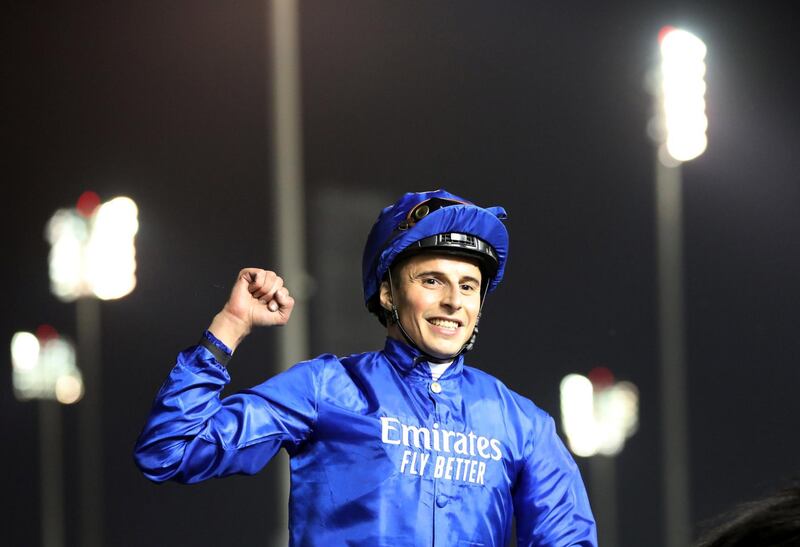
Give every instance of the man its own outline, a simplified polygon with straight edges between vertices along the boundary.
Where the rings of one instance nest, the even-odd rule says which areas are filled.
[[[483,208],[442,190],[407,194],[381,212],[366,242],[362,269],[365,303],[387,329],[385,349],[341,358],[326,354],[297,365],[251,389],[220,400],[220,393],[229,379],[225,365],[237,346],[254,327],[286,324],[294,303],[280,276],[253,267],[242,270],[222,311],[217,314],[198,345],[180,353],[177,364],[161,389],[135,451],[136,462],[150,480],[191,482],[238,473],[257,473],[281,447],[291,457],[290,537],[292,545],[437,546],[476,545],[504,546],[510,542],[514,515],[519,546],[595,546],[595,526],[579,471],[556,434],[553,418],[488,374],[464,365],[463,354],[473,346],[484,297],[502,281],[508,250],[505,212],[501,207]]]

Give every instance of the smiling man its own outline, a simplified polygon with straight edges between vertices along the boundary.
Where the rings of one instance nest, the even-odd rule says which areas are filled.
[[[400,320],[391,322],[388,327],[388,335],[398,340],[407,339],[417,344],[420,350],[435,358],[434,362],[440,360],[450,362],[460,351],[474,331],[480,309],[481,297],[481,273],[476,259],[458,258],[426,253],[411,257],[402,263],[402,267],[396,268],[398,289],[396,309],[400,310]],[[380,294],[381,306],[390,311],[393,305],[394,282],[387,281],[381,284]]]
[[[291,458],[290,539],[292,545],[435,546],[504,546],[510,543],[514,518],[519,546],[596,546],[595,524],[577,467],[559,439],[550,416],[492,376],[464,364],[464,354],[474,346],[485,298],[502,280],[509,248],[503,208],[483,208],[443,190],[407,194],[381,212],[367,239],[362,265],[365,304],[387,329],[385,349],[341,358],[327,354],[297,365],[251,389],[221,399],[221,392],[229,380],[227,364],[239,343],[257,326],[285,325],[295,302],[276,273],[252,267],[241,271],[224,308],[215,317],[198,344],[184,351],[158,394],[134,453],[139,468],[153,481],[175,480],[189,483],[236,473],[252,474],[260,470],[281,447]]]

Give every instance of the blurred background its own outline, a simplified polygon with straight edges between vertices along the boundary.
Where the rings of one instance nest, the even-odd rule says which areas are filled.
[[[798,470],[800,279],[800,120],[797,48],[789,4],[568,2],[300,1],[297,14],[300,212],[282,207],[301,228],[306,275],[285,281],[307,295],[308,355],[365,351],[382,346],[383,331],[362,306],[359,253],[379,209],[407,191],[441,187],[485,205],[505,206],[512,244],[506,281],[487,301],[476,348],[466,361],[488,371],[559,419],[559,385],[563,376],[603,367],[639,388],[638,428],[613,460],[613,470],[576,455],[594,502],[612,490],[615,545],[667,547],[664,415],[669,412],[660,366],[656,205],[656,145],[647,133],[656,107],[646,81],[658,61],[658,32],[665,24],[687,28],[706,42],[708,146],[704,154],[680,167],[683,184],[681,223],[685,374],[677,404],[685,411],[685,511],[693,538],[713,516],[785,484]],[[130,454],[154,396],[179,351],[195,342],[223,303],[239,268],[252,265],[283,271],[276,190],[274,24],[270,2],[179,0],[168,2],[15,2],[4,10],[4,244],[2,340],[47,324],[82,348],[75,363],[90,354],[100,370],[82,401],[68,406],[17,400],[9,351],[0,385],[5,507],[2,517],[6,545],[91,545],[84,528],[94,526],[99,545],[273,545],[281,526],[280,461],[253,477],[235,477],[191,486],[150,484],[137,470]],[[58,209],[73,208],[87,189],[104,201],[127,195],[137,203],[136,287],[127,297],[90,304],[91,336],[86,335],[86,304],[59,300],[51,293],[45,227]],[[233,359],[231,391],[259,383],[283,367],[278,333],[254,333]],[[97,506],[83,504],[86,421],[81,405],[96,415]],[[63,489],[63,528],[56,538],[42,533],[44,488],[51,479]]]

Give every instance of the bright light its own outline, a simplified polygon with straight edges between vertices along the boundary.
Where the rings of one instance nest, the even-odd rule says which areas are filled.
[[[706,133],[708,122],[705,112],[705,99],[706,85],[704,79],[706,68],[704,61],[707,49],[704,43],[694,35],[684,30],[669,28],[663,30],[660,37],[661,67],[660,71],[661,81],[660,91],[665,135],[665,147],[670,156],[677,161],[687,161],[697,157],[705,151],[707,144]]]
[[[13,335],[11,343],[12,365],[15,370],[24,371],[30,371],[35,368],[39,358],[40,345],[36,336],[28,332],[18,332]]]
[[[130,293],[136,285],[135,272],[136,268],[134,238],[138,230],[138,210],[134,202],[126,197],[118,197],[97,207],[87,216],[85,211],[79,212],[75,209],[57,211],[48,224],[46,234],[51,245],[50,266],[51,287],[54,294],[63,301],[72,301],[80,297],[93,295],[103,300],[119,298]]]
[[[104,300],[120,298],[130,293],[136,285],[135,272],[136,268],[134,238],[138,230],[137,207],[131,199],[124,197],[118,197],[100,206],[94,215],[91,235],[86,250],[87,269],[86,278],[94,294],[99,298]]]
[[[57,400],[63,404],[72,404],[80,400],[83,394],[83,385],[80,379],[73,376],[65,375],[60,377],[56,380],[54,392]]]
[[[571,449],[577,456],[588,457],[596,453],[598,442],[593,413],[593,387],[590,380],[582,375],[570,374],[563,379],[560,386],[561,400],[562,423]]]
[[[626,382],[621,382],[598,392],[596,398],[594,406],[596,421],[600,431],[599,436],[601,440],[598,445],[598,452],[604,455],[611,456],[618,454],[622,449],[627,438],[634,434],[638,427],[638,392],[633,384]]]
[[[61,301],[72,301],[87,293],[88,289],[83,281],[83,246],[88,237],[89,227],[87,221],[73,210],[62,209],[56,212],[49,222],[46,228],[46,237],[52,246],[49,257],[49,270],[51,282],[51,290]]]
[[[577,374],[570,374],[562,380],[560,388],[561,400],[562,423],[570,449],[578,456],[588,457],[600,454],[611,456],[618,454],[622,450],[625,440],[635,433],[638,426],[638,392],[633,384],[625,382],[604,386],[594,386],[588,378]]]
[[[76,403],[83,396],[83,387],[82,376],[75,363],[75,352],[71,344],[66,340],[56,336],[41,340],[29,332],[18,332],[13,336],[11,344],[12,362],[12,380],[16,397],[20,400],[43,399],[55,399],[64,404]]]

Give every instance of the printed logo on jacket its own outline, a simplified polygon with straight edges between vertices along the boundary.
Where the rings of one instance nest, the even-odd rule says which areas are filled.
[[[395,417],[381,417],[381,440],[386,445],[406,446],[399,463],[399,471],[404,474],[422,476],[428,478],[442,479],[484,485],[487,462],[502,460],[501,444],[498,439],[478,435],[471,431],[466,433],[447,430],[440,428],[438,423],[434,423],[432,428],[405,424]]]

